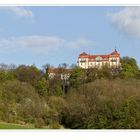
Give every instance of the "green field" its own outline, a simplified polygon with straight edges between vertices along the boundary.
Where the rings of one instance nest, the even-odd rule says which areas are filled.
[[[2,122],[0,122],[0,129],[34,129],[34,126],[32,125],[23,125],[10,123]]]
[[[45,126],[41,128],[37,128],[32,124],[28,124],[24,125],[11,123],[1,122],[0,123],[0,129],[52,129],[52,127],[50,126]],[[60,129],[64,129],[64,127],[60,125]]]

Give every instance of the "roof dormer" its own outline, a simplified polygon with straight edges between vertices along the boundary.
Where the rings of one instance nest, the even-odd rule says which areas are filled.
[[[88,58],[90,56],[86,53],[84,52],[80,54],[79,57],[80,58]]]
[[[116,56],[121,55],[117,52],[116,48],[114,52],[113,50],[112,54],[111,52],[110,55],[116,55],[114,56],[118,55]]]

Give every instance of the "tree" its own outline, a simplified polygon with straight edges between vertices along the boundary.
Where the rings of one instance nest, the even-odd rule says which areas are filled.
[[[71,73],[70,78],[69,78],[71,86],[74,87],[78,87],[78,85],[83,84],[85,82],[86,76],[85,70],[82,69],[78,67],[77,67],[73,68],[73,69]]]
[[[136,77],[136,76],[138,73],[138,66],[136,60],[133,58],[127,57],[123,57],[122,59],[121,57],[121,62],[122,72],[121,70],[120,77],[123,78],[127,78]]]
[[[89,83],[85,84],[84,86],[84,90],[85,92],[82,91],[82,87],[83,85],[78,88],[79,89],[73,89],[67,94],[65,98],[67,102],[67,105],[63,108],[62,113],[61,122],[64,126],[65,128],[80,129],[108,129],[106,128],[119,129],[126,128],[130,129],[135,128],[139,128],[140,126],[140,94],[139,96],[140,88],[140,81],[135,79],[125,80],[127,79],[117,79],[113,80],[102,79]]]
[[[52,67],[54,67],[49,64],[46,64],[42,66],[44,75],[47,81],[49,77],[49,73],[48,75],[49,72],[49,69]]]
[[[12,64],[10,65],[0,64],[0,79],[1,81],[12,80],[15,78],[15,73],[14,73],[16,66]]]
[[[7,74],[6,70],[2,69],[4,70],[0,70],[0,80],[3,81],[7,80]]]
[[[68,64],[66,63],[61,63],[63,64],[59,64],[59,67],[66,69],[68,66]]]
[[[41,74],[37,67],[33,65],[29,66],[24,65],[20,65],[20,66],[16,68],[15,73],[17,79],[24,82],[28,82],[32,84],[35,84],[33,83],[41,77]]]
[[[77,67],[77,65],[73,63],[73,64],[70,65],[70,69],[71,67],[72,69],[76,67]]]
[[[35,87],[37,91],[40,95],[44,95],[48,93],[48,86],[47,82],[45,78],[41,78],[40,80],[36,81],[35,86]]]
[[[87,82],[91,82],[97,79],[98,77],[98,69],[96,68],[89,68],[87,71]]]

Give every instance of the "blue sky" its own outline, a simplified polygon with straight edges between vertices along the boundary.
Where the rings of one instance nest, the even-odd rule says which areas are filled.
[[[76,63],[79,53],[84,51],[91,54],[106,54],[115,50],[115,46],[122,56],[127,56],[134,57],[140,66],[140,54],[139,56],[140,48],[140,7],[123,7],[107,6],[109,7],[102,6],[98,7],[96,6],[78,7],[76,6],[72,7],[68,6],[54,7],[48,7],[46,6],[42,7],[36,6],[32,7],[28,6],[24,7],[11,7],[0,7],[0,19],[1,17],[0,26],[0,63],[11,64],[25,64],[29,65],[34,64],[39,67],[40,67],[44,64],[48,63],[54,66],[59,66],[57,65],[64,62],[69,64]]]

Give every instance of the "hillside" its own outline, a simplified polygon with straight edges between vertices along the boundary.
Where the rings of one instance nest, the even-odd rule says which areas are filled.
[[[8,66],[3,64],[0,65],[0,123],[0,129],[17,129],[39,128],[52,129],[61,129],[65,128],[70,129],[121,129],[140,128],[140,71],[135,59],[127,57],[121,59],[122,69],[113,69],[108,67],[104,67],[100,69],[93,68],[85,70],[75,66],[70,69],[70,76],[67,80],[61,78],[61,74],[68,71],[65,65],[61,65],[57,68],[57,72],[53,78],[49,78],[48,73],[48,66],[50,65],[45,65],[44,69],[40,70],[34,65],[29,66],[23,65],[18,66],[18,67],[11,65]]]

